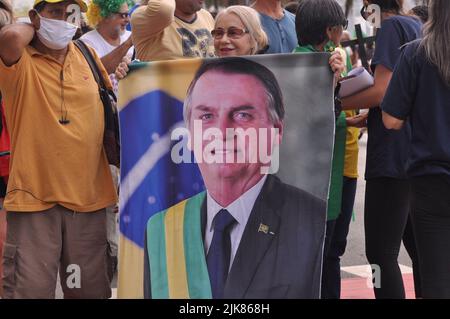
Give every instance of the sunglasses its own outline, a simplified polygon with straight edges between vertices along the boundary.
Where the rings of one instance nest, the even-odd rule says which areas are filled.
[[[122,19],[127,19],[129,17],[129,13],[127,12],[121,13],[123,12],[117,12],[113,14],[119,15]]]
[[[212,30],[211,33],[214,38],[218,40],[223,38],[223,37],[226,33],[228,37],[232,39],[236,39],[240,38],[245,34],[250,32],[246,29],[242,29],[234,27],[231,27],[226,30],[220,28]]]

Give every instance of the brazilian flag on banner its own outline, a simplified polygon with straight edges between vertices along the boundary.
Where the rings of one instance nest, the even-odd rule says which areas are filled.
[[[118,298],[143,298],[143,289],[144,235],[148,219],[153,215],[199,193],[204,191],[204,185],[196,163],[187,163],[175,164],[171,159],[171,147],[178,141],[171,141],[171,132],[177,127],[183,126],[183,101],[190,82],[201,61],[182,60],[169,63],[154,62],[149,69],[145,64],[133,66],[125,81],[133,85],[121,86],[119,93],[119,111],[122,149],[120,195],[120,228]]]

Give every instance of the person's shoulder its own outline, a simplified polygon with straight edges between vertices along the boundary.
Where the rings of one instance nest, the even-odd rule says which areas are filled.
[[[84,55],[80,50],[74,43],[75,42],[71,42],[69,45],[69,50],[73,52],[78,58],[76,59],[74,63],[80,63],[80,65],[88,65],[88,63],[85,56]],[[92,45],[83,41],[86,45],[92,56],[94,60],[99,66],[103,67],[102,62],[101,62],[99,53],[96,48]]]
[[[98,38],[100,35],[97,30],[94,29],[84,34],[80,37],[80,40],[85,41],[92,41],[98,39]]]
[[[396,16],[397,20],[402,21],[400,22],[411,24],[411,23],[414,24],[422,25],[422,23],[419,17],[412,15],[400,15]]]
[[[294,22],[295,24],[295,15],[292,13],[284,9],[283,9],[285,17],[286,18]]]
[[[103,46],[101,43],[102,40],[95,37],[89,37],[83,38],[81,36],[79,40],[83,42],[89,49],[95,58],[97,58],[97,56],[102,56],[104,55],[104,51]],[[75,50],[78,54],[83,55],[78,51],[80,50]]]
[[[196,13],[199,15],[209,16],[212,17],[211,13],[207,10],[202,8]]]
[[[92,48],[96,50],[101,50],[102,43],[106,41],[103,38],[97,30],[91,30],[80,37],[79,40],[83,41],[85,44]]]
[[[283,194],[285,202],[294,201],[302,206],[306,206],[311,207],[309,206],[320,207],[325,207],[326,203],[321,199],[307,191],[292,185],[284,183],[280,178],[275,176],[271,176],[271,180],[272,178],[274,183],[273,188],[277,190],[279,194]]]
[[[127,30],[125,30],[125,32],[120,36],[121,40],[121,43],[125,42],[132,34],[132,32]]]
[[[422,39],[417,39],[415,40],[407,43],[403,46],[401,48],[404,58],[411,62],[414,62],[420,66],[421,65],[426,63],[427,62],[426,53],[424,48],[422,45]]]
[[[326,201],[323,200],[305,190],[299,188],[289,184],[287,184],[278,179],[274,186],[277,188],[276,194],[280,195],[280,201],[277,203],[280,216],[284,219],[291,221],[293,225],[297,225],[297,220],[303,227],[306,226],[308,227],[313,225],[320,226],[325,223],[326,215]]]
[[[31,65],[42,60],[35,60],[31,57],[34,55],[42,55],[36,50],[32,46],[28,45],[24,49],[22,54],[18,61],[14,65],[7,66],[4,61],[0,57],[0,85],[2,86],[6,84],[10,84],[14,83],[15,79],[22,74],[25,74],[34,69]],[[16,90],[15,86],[13,89]]]
[[[415,17],[416,16],[402,15],[395,15],[384,20],[381,24],[381,28],[385,28],[389,26],[401,25],[407,27],[419,28],[423,25],[419,18]]]
[[[297,200],[302,202],[303,204],[308,203],[314,206],[320,206],[324,205],[324,201],[312,194],[303,189],[301,189],[295,186],[281,182],[285,193],[288,198],[296,198]]]
[[[211,20],[214,24],[214,19],[210,12],[202,8],[197,13],[197,19],[205,21],[203,20],[205,20],[209,22],[211,22]]]
[[[407,43],[401,47],[405,54],[411,56],[415,54],[413,53],[419,53],[417,52],[422,51],[421,48],[422,39],[417,39]]]
[[[23,51],[21,59],[23,59],[25,56],[25,59],[29,59],[31,57],[35,55],[40,55],[42,54],[33,47],[34,46],[28,45],[27,45]]]

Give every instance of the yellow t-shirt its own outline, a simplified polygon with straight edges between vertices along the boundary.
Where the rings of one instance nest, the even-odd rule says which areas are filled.
[[[358,157],[359,147],[358,145],[359,129],[355,127],[347,127],[346,143],[345,154],[344,167],[344,171],[343,175],[350,178],[358,178]],[[335,49],[340,52],[346,64],[346,69],[345,76],[350,69],[351,69],[351,65],[349,65],[351,62],[345,50],[339,47]],[[356,115],[356,110],[349,110],[345,112],[346,118],[351,117]]]
[[[4,100],[6,120],[11,140],[10,176],[4,205],[8,211],[40,211],[48,209],[57,204],[78,212],[96,211],[116,203],[117,197],[103,147],[104,118],[103,107],[93,75],[84,57],[75,46],[71,43],[63,66],[49,55],[44,55],[30,46],[26,47],[21,58],[14,66],[6,67],[0,58],[0,89]],[[63,126],[59,121],[66,109],[69,123]],[[94,51],[93,53],[107,80],[107,75]]]
[[[353,127],[347,127],[346,145],[345,154],[344,171],[343,175],[347,177],[354,178],[358,178],[358,159],[359,145],[358,147],[359,128]],[[345,111],[346,117],[356,116],[356,110],[349,110]]]
[[[203,9],[196,13],[196,19],[190,23],[182,20],[174,16],[175,8],[175,0],[151,0],[147,6],[143,6],[137,9],[133,12],[131,20],[132,28],[132,37],[136,52],[136,57],[142,61],[149,61],[168,60],[193,57],[214,57],[214,51],[213,40],[210,32],[214,27],[214,20],[209,12]]]

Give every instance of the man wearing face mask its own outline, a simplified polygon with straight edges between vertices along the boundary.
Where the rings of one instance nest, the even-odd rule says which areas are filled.
[[[68,22],[76,21],[81,11],[86,11],[86,4],[81,0],[35,0],[34,7],[29,13],[31,24],[17,24],[4,27],[0,32],[0,90],[3,95],[7,123],[11,139],[10,177],[4,205],[7,210],[8,227],[3,260],[4,270],[4,298],[54,298],[58,268],[65,298],[109,298],[111,294],[107,272],[106,207],[114,205],[117,199],[103,146],[104,116],[97,85],[90,68],[84,57],[71,41],[78,27]],[[92,52],[109,86],[108,76],[97,55]]]

